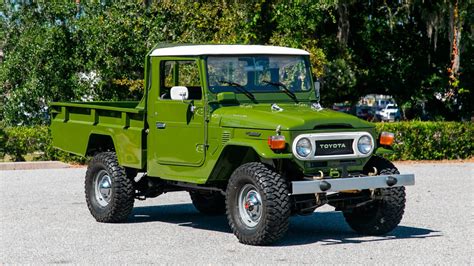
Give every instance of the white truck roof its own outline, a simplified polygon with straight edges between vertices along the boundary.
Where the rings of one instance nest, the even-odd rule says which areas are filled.
[[[255,45],[184,45],[180,46],[176,46],[163,48],[157,48],[152,51],[150,55],[153,56],[188,56],[211,55],[236,55],[263,54],[286,55],[310,55],[307,51],[299,49],[284,47],[277,46]]]

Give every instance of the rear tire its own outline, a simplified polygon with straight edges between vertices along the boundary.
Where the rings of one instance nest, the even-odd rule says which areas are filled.
[[[391,188],[380,189],[380,191],[382,198],[360,207],[354,208],[343,213],[346,221],[353,230],[361,234],[372,235],[380,235],[388,233],[397,227],[401,220],[403,215],[406,201],[405,196],[406,196],[404,187],[395,187]],[[382,175],[399,174],[397,168],[389,161],[381,157],[373,156],[366,165],[364,169],[366,173],[373,170],[373,167],[377,168],[378,172]]]
[[[228,184],[226,198],[227,215],[230,227],[235,235],[241,243],[253,245],[268,245],[278,240],[288,231],[290,211],[289,189],[286,180],[268,166],[258,162],[251,162],[238,167],[233,173]]]
[[[206,192],[190,191],[189,193],[194,206],[199,212],[204,214],[211,215],[219,215],[224,214],[226,209],[225,202],[225,196],[218,192]]]
[[[85,193],[87,205],[93,217],[99,222],[112,223],[125,221],[132,212],[134,201],[134,190],[132,178],[127,176],[125,168],[119,165],[115,152],[104,152],[96,155],[89,164],[86,174],[85,181]]]

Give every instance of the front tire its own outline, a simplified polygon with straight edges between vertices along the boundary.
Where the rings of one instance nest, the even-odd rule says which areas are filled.
[[[133,180],[127,176],[125,168],[119,165],[115,152],[103,152],[95,156],[89,164],[86,174],[85,181],[85,193],[87,205],[92,215],[98,222],[111,223],[125,221],[132,212],[134,201],[134,193]]]
[[[366,205],[354,208],[343,213],[346,221],[353,230],[361,234],[372,235],[382,235],[391,231],[397,227],[401,220],[404,212],[406,199],[405,200],[405,187],[394,187],[392,188],[385,188],[378,191],[381,195],[381,199],[377,199]],[[373,156],[366,165],[364,171],[367,173],[375,167],[381,175],[399,174],[399,172],[395,166],[389,161],[379,156]]]
[[[268,245],[278,240],[288,231],[290,211],[289,189],[285,179],[268,166],[258,162],[251,162],[238,167],[233,173],[230,179],[227,187],[226,202],[227,215],[230,226],[234,234],[241,243],[253,245]]]

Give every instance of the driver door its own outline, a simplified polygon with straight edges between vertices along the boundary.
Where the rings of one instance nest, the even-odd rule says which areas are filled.
[[[152,158],[151,162],[157,166],[150,169],[152,175],[159,175],[166,174],[168,166],[188,166],[197,167],[203,164],[205,158],[204,115],[202,88],[197,61],[188,59],[184,60],[169,60],[160,62],[160,80],[158,97],[152,102],[154,108],[153,118],[149,119],[150,132],[148,137],[149,143],[149,154]],[[184,86],[188,88],[189,96],[187,100],[171,100],[170,91],[173,86]],[[162,173],[153,173],[154,171]]]

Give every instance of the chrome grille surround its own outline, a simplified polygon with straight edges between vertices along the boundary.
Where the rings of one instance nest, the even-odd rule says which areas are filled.
[[[338,132],[336,133],[320,133],[302,134],[297,136],[294,140],[292,146],[292,150],[293,154],[297,159],[305,161],[319,161],[331,159],[339,159],[362,158],[369,157],[372,153],[374,149],[375,145],[374,140],[372,136],[369,132]],[[315,155],[316,149],[316,141],[325,140],[342,140],[345,139],[351,139],[353,140],[352,144],[353,154],[329,155]],[[311,154],[306,157],[302,157],[297,154],[296,149],[296,144],[301,138],[305,138],[309,139],[312,146],[312,150]],[[359,140],[362,136],[368,136],[371,140],[372,145],[372,149],[366,154],[361,153],[358,149],[357,144]]]

